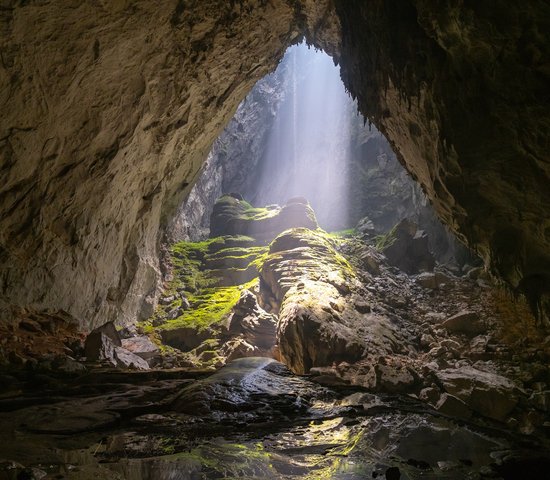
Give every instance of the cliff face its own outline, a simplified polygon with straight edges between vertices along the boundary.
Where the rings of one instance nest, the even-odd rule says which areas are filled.
[[[133,320],[154,293],[158,279],[158,234],[189,190],[212,143],[252,85],[275,67],[285,50],[304,30],[303,20],[298,26],[296,8],[283,1],[218,2],[126,1],[91,3],[55,1],[36,4],[10,2],[1,9],[2,28],[1,45],[2,56],[0,101],[3,114],[0,123],[1,179],[0,290],[5,304],[67,310],[88,327],[115,317],[124,322]],[[310,11],[312,22],[324,13],[324,3],[315,2],[315,11]]]
[[[548,290],[550,274],[550,205],[548,145],[548,59],[549,6],[543,1],[522,5],[500,0],[488,7],[456,1],[443,6],[420,0],[252,1],[126,1],[89,3],[58,1],[36,3],[7,1],[0,10],[0,160],[0,292],[3,305],[66,310],[87,327],[115,318],[122,322],[133,321],[152,300],[158,281],[158,247],[163,231],[194,181],[211,145],[253,84],[274,69],[287,47],[303,35],[340,61],[346,86],[358,99],[361,111],[379,127],[431,199],[443,221],[470,241],[512,287],[524,287],[534,298]]]
[[[533,304],[538,302],[536,296],[550,292],[549,221],[550,193],[549,185],[550,165],[547,149],[549,117],[548,111],[550,66],[548,62],[550,7],[542,2],[534,2],[526,6],[504,1],[493,2],[490,7],[479,3],[454,1],[435,8],[433,2],[396,0],[397,1],[336,2],[343,34],[340,58],[344,83],[357,96],[360,108],[384,133],[407,168],[417,178],[442,220],[480,252],[496,273],[514,288],[527,294]]]

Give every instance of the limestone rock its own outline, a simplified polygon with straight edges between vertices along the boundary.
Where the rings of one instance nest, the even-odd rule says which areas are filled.
[[[425,272],[420,274],[416,278],[416,282],[424,288],[435,289],[439,288],[443,285],[449,284],[452,280],[450,277],[440,272]]]
[[[113,322],[108,322],[95,329],[86,337],[85,346],[85,355],[88,360],[94,361],[112,357],[114,346],[122,346],[121,339],[115,327]]]
[[[390,232],[382,251],[387,258],[389,263],[410,274],[416,273],[420,271],[432,271],[435,265],[435,261],[432,254],[429,249],[427,235],[422,231],[417,229],[416,225],[405,218]]]
[[[87,361],[106,361],[117,367],[124,368],[134,368],[142,370],[150,369],[148,363],[142,358],[123,347],[123,342],[132,348],[138,349],[140,345],[145,348],[145,343],[141,339],[134,342],[129,339],[121,340],[120,336],[112,322],[107,323],[93,330],[87,337],[85,343],[85,353]],[[147,348],[150,348],[150,344]]]
[[[160,331],[161,336],[163,343],[167,344],[184,352],[190,351],[199,346],[204,341],[211,337],[213,333],[208,330],[200,330],[190,327],[183,326],[178,328],[168,329],[164,329]]]
[[[365,236],[373,236],[376,232],[374,225],[371,219],[367,217],[364,217],[358,222],[355,228],[356,231],[361,234]]]
[[[500,421],[504,421],[517,404],[518,400],[516,392],[517,388],[510,380],[500,375],[479,370],[472,367],[463,367],[456,370],[450,369],[440,370],[437,375],[446,392],[458,398],[474,411],[480,414]]]
[[[144,335],[140,336],[131,337],[126,339],[122,339],[122,346],[123,348],[140,357],[147,361],[149,361],[159,354],[159,350],[158,346],[154,344],[148,336]]]
[[[476,312],[468,311],[464,311],[450,317],[442,323],[442,326],[450,332],[455,333],[461,333],[473,337],[486,332],[486,328],[479,316]]]
[[[378,364],[374,366],[374,370],[376,378],[374,387],[377,391],[393,393],[405,393],[410,391],[415,384],[416,379],[409,369],[402,365],[395,365],[391,364]]]
[[[75,374],[81,374],[87,371],[86,366],[71,357],[67,356],[63,356],[55,360],[54,365],[55,369],[66,373]]]
[[[247,235],[263,241],[270,241],[280,233],[290,228],[302,227],[316,229],[318,225],[313,211],[306,200],[296,201],[291,201],[281,208],[277,206],[273,208],[255,208],[243,200],[231,195],[225,195],[220,198],[214,206],[210,221],[211,237],[215,237],[223,235]]]
[[[124,348],[120,347],[115,347],[112,358],[114,365],[120,368],[125,368],[141,370],[149,370],[149,364],[144,359],[137,355]]]
[[[233,309],[229,324],[228,333],[235,336],[241,335],[247,342],[261,350],[269,350],[274,347],[276,339],[276,321],[274,317],[263,310],[259,306],[255,295],[248,290],[243,290],[240,299]]]
[[[535,392],[532,394],[529,400],[539,409],[545,412],[550,412],[550,390],[544,390],[546,391]]]
[[[384,354],[392,352],[397,346],[395,331],[385,317],[371,313],[361,306],[358,310],[356,305],[362,305],[360,298],[354,292],[356,281],[354,271],[344,258],[336,251],[328,238],[321,233],[305,229],[294,229],[285,232],[273,241],[261,271],[260,294],[265,304],[273,302],[279,313],[277,336],[282,361],[296,373],[306,373],[313,367],[329,366],[334,363],[358,361],[368,351]]]
[[[447,393],[443,393],[437,402],[435,406],[436,410],[446,415],[453,417],[463,418],[467,418],[471,417],[472,412],[464,402],[458,398],[454,396]]]

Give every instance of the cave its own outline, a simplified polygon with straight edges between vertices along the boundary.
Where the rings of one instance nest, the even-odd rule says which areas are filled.
[[[550,5],[541,0],[522,5],[505,0],[492,2],[401,0],[191,0],[74,2],[9,0],[0,6],[0,385],[0,478],[389,478],[544,478],[549,467],[550,389],[550,170],[549,147]],[[283,77],[310,53],[322,55],[335,71],[348,98],[345,136],[347,165],[319,135],[318,112],[299,124],[310,127],[316,157],[332,161],[324,179],[305,166],[296,185],[311,183],[307,195],[292,189],[286,161],[298,156],[280,146],[306,149],[305,130],[289,132],[284,100],[290,95],[303,99],[316,88],[297,84],[321,77],[309,64],[292,86]],[[348,210],[324,211],[327,196]]]

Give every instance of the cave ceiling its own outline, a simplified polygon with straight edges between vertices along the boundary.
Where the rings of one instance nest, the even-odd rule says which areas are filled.
[[[142,1],[123,0],[95,2],[53,1],[4,1],[0,9],[0,296],[5,313],[13,306],[67,311],[88,328],[112,318],[125,324],[143,316],[158,292],[160,277],[159,258],[164,228],[191,187],[211,145],[255,82],[275,69],[287,47],[303,39],[330,54],[340,64],[344,85],[358,101],[361,112],[387,136],[400,160],[421,185],[443,221],[463,240],[480,253],[495,273],[512,288],[538,300],[550,287],[550,257],[549,60],[550,5],[544,0],[522,3],[499,0],[493,2],[405,0],[345,0]]]

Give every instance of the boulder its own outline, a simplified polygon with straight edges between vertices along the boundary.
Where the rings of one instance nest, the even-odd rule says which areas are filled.
[[[115,345],[110,337],[101,332],[96,335],[94,334],[88,341],[88,337],[85,344],[85,354],[87,361],[98,361],[113,358]]]
[[[151,340],[148,336],[142,335],[128,338],[122,340],[122,347],[134,354],[138,356],[147,361],[151,360],[159,354],[159,348]]]
[[[374,370],[376,377],[376,383],[375,387],[377,391],[392,393],[405,393],[410,391],[415,384],[415,377],[408,368],[402,365],[384,364],[376,364]]]
[[[518,403],[516,392],[518,388],[510,380],[500,375],[479,370],[475,368],[466,366],[459,369],[447,369],[438,371],[436,375],[447,393],[456,397],[462,401],[472,410],[484,416],[503,422]]]
[[[375,235],[376,231],[375,227],[371,219],[367,217],[363,217],[365,218],[360,219],[355,228],[356,231],[360,234],[366,237],[371,237]]]
[[[358,302],[361,296],[355,291],[357,284],[354,270],[344,258],[336,251],[330,238],[321,232],[301,228],[285,231],[270,244],[269,254],[262,266],[260,282],[260,295],[264,305],[273,305],[275,310],[279,312],[279,321],[277,327],[277,338],[281,360],[296,373],[307,373],[312,367],[323,367],[344,362],[354,362],[362,358],[367,350],[384,355],[392,352],[395,347],[395,331],[385,317],[369,313],[369,304]]]
[[[249,357],[257,357],[261,356],[258,348],[251,344],[242,337],[238,337],[225,342],[220,352],[225,358],[227,362],[240,358]]]
[[[437,289],[444,285],[447,285],[452,282],[452,279],[448,276],[440,272],[423,272],[416,277],[416,283],[425,288],[432,289]]]
[[[463,334],[474,337],[485,332],[486,328],[477,313],[472,311],[464,311],[450,317],[441,324],[448,332]]]
[[[214,206],[210,223],[210,236],[215,237],[225,235],[246,235],[263,242],[271,241],[280,233],[290,228],[303,227],[313,229],[318,227],[314,212],[305,199],[299,198],[291,199],[284,207],[268,208],[254,208],[248,202],[230,195],[224,195],[218,199]]]
[[[332,311],[325,311],[322,303],[318,306],[303,306],[302,302],[288,299],[281,310],[278,331],[278,342],[283,362],[294,372],[300,374],[308,373],[313,366],[324,366],[343,361],[354,362],[362,358],[365,350],[365,346],[358,335],[356,330],[342,321],[341,317]],[[320,300],[313,290],[310,301]]]
[[[113,322],[108,322],[91,331],[85,341],[84,349],[87,360],[91,361],[95,361],[110,358],[113,356],[113,351],[115,346],[122,346],[121,339],[115,327]]]
[[[66,373],[73,374],[80,374],[86,372],[87,370],[86,366],[69,356],[64,355],[56,358],[53,363],[53,367],[58,370]]]
[[[428,238],[424,231],[418,229],[416,225],[409,220],[404,219],[391,230],[384,238],[380,245],[384,254],[387,258],[389,263],[409,274],[413,274],[423,271],[432,271],[435,266],[435,260],[429,249],[428,242]]]
[[[113,353],[112,362],[116,367],[123,368],[142,370],[149,370],[149,364],[144,359],[137,355],[121,347],[115,347]]]
[[[264,311],[258,304],[256,296],[250,291],[245,289],[241,294],[240,298],[233,310],[229,323],[228,331],[231,336],[240,336],[249,344],[261,350],[268,350],[274,347],[276,342],[276,321],[274,316]]]
[[[91,331],[87,337],[85,343],[85,353],[87,361],[106,361],[114,366],[122,368],[134,368],[142,370],[150,369],[148,363],[142,358],[123,347],[123,342],[114,325],[113,322],[109,322]],[[128,338],[124,340],[128,345]]]
[[[443,393],[435,406],[436,410],[439,412],[452,417],[467,418],[471,417],[472,413],[470,409],[463,401],[456,397],[447,393]]]

